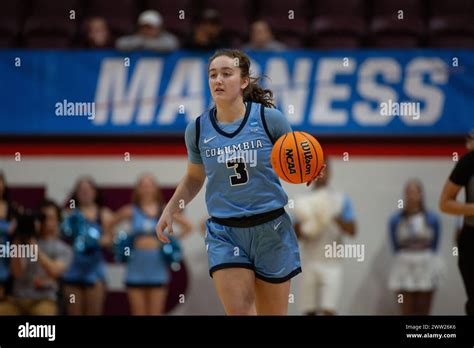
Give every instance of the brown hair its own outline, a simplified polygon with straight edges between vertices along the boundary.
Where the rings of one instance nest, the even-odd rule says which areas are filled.
[[[249,84],[243,91],[243,100],[255,102],[263,104],[265,107],[276,108],[273,99],[273,92],[269,89],[262,88],[258,83],[261,79],[260,77],[253,77],[250,73],[250,64],[251,66],[250,58],[242,51],[235,49],[223,49],[217,51],[209,58],[208,65],[208,71],[212,61],[219,56],[226,56],[233,59],[237,62],[241,72],[241,78],[249,77]]]
[[[163,198],[162,194],[161,189],[158,183],[151,174],[145,174],[141,175],[138,179],[135,185],[132,195],[132,203],[138,206],[141,206],[140,198],[141,199],[140,195],[138,191],[138,187],[141,181],[146,177],[151,177],[156,187],[155,197],[155,201],[157,202],[159,206],[163,206]]]
[[[78,207],[80,207],[80,203],[78,199],[78,193],[79,187],[82,182],[86,182],[91,185],[93,189],[95,192],[95,197],[94,201],[99,207],[102,206],[102,200],[100,196],[98,187],[96,183],[92,177],[88,176],[83,176],[78,178],[74,186],[74,188],[70,199],[74,200]],[[67,207],[69,204],[69,199],[66,203]]]
[[[409,185],[415,185],[419,191],[421,196],[420,201],[420,208],[423,213],[427,212],[426,211],[425,205],[424,188],[424,187],[422,183],[419,179],[415,178],[414,178],[407,180],[404,186],[404,190],[406,190]],[[406,209],[406,205],[404,205],[404,206],[402,215],[407,217],[408,213]]]

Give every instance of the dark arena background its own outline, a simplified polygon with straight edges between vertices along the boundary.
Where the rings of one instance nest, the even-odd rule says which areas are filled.
[[[179,343],[271,342],[349,343],[474,344],[472,316],[467,315],[468,288],[474,281],[472,266],[464,281],[458,266],[463,216],[441,211],[440,199],[443,187],[461,158],[474,148],[474,1],[466,0],[116,0],[2,0],[0,4],[0,347],[31,344]],[[127,288],[127,259],[122,257],[120,238],[132,228],[128,218],[115,224],[121,208],[130,203],[144,174],[156,181],[164,203],[169,199],[186,171],[187,155],[184,134],[187,125],[214,105],[208,83],[208,58],[219,48],[241,49],[251,57],[251,76],[262,77],[259,84],[272,90],[276,106],[295,130],[308,132],[320,142],[330,166],[330,186],[345,196],[351,207],[352,232],[313,241],[314,252],[308,249],[304,235],[298,240],[308,256],[302,258],[303,273],[292,279],[287,317],[227,318],[209,274],[204,223],[208,217],[204,187],[182,213],[185,223],[176,225],[181,257],[169,266],[170,282],[163,297],[161,314],[133,315]],[[72,292],[61,273],[45,271],[45,260],[13,254],[12,246],[23,240],[34,251],[41,248],[42,201],[49,199],[63,210],[54,238],[63,242],[64,254],[77,252],[81,247],[67,234],[67,219],[81,194],[73,190],[83,177],[91,178],[103,213],[97,221],[110,231],[110,242],[97,246],[104,265],[102,287],[92,294]],[[303,184],[281,183],[289,198],[286,209],[296,224],[298,201],[315,191]],[[55,325],[55,341],[36,337],[34,329],[20,327],[27,324]],[[23,216],[35,216],[37,224],[24,240],[14,234]],[[31,262],[19,276],[16,269],[23,256]],[[81,297],[83,311],[68,309]],[[422,220],[409,218],[419,204]],[[314,277],[304,282],[305,270],[310,274],[314,265]],[[52,252],[51,263],[60,259],[60,252]],[[463,187],[456,200],[466,201]]]

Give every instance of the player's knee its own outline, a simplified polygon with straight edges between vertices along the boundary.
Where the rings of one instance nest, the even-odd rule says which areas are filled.
[[[253,305],[242,304],[242,305],[231,306],[231,307],[227,309],[227,315],[234,315],[238,316],[239,315],[255,315],[256,313],[255,309]]]
[[[229,306],[226,309],[227,314],[230,315],[254,315],[256,314],[255,305],[255,301],[254,297],[250,294],[246,295],[248,296],[242,296],[237,302],[233,303]]]

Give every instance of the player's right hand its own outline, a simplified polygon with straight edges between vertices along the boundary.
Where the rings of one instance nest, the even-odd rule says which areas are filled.
[[[323,164],[322,167],[317,176],[315,176],[309,181],[306,184],[307,187],[311,185],[312,183],[316,181],[320,178],[324,177],[324,171],[326,167],[326,164]]]
[[[173,220],[172,214],[167,211],[167,209],[165,209],[162,214],[155,228],[157,236],[160,241],[164,243],[170,243],[169,239],[164,232],[166,229],[169,234],[173,234],[173,230],[172,226]]]

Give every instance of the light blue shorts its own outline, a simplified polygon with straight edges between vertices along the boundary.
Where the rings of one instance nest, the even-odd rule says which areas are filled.
[[[230,227],[217,223],[211,219],[207,219],[205,241],[208,258],[210,275],[217,270],[227,268],[245,268],[253,270],[257,278],[272,283],[281,283],[287,281],[301,272],[301,265],[297,238],[290,217],[285,213],[271,221],[252,227]]]

